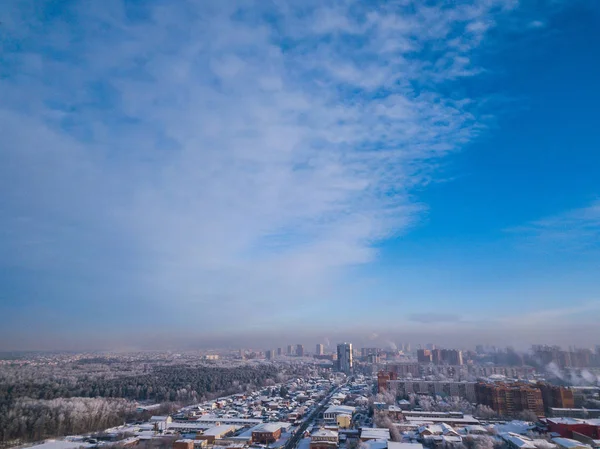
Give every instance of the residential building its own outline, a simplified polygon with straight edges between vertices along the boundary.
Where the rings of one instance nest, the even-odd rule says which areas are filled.
[[[463,365],[463,360],[462,351],[454,349],[443,349],[441,352],[441,357],[444,363],[451,365],[456,365],[458,366]]]
[[[389,389],[388,382],[391,380],[396,380],[397,376],[395,372],[391,371],[379,371],[377,376],[377,380],[378,392],[381,393]]]
[[[315,354],[319,356],[325,355],[324,354],[324,345],[319,343],[319,344],[316,345],[316,350]]]
[[[476,397],[479,404],[489,406],[501,416],[515,416],[517,413],[528,410],[534,412],[539,418],[544,416],[544,407],[541,390],[537,387],[519,383],[512,384],[500,383],[477,383],[475,386]]]
[[[409,377],[418,378],[420,375],[420,368],[418,363],[398,363],[396,364],[392,364],[387,366],[388,370],[395,373],[398,379]]]
[[[304,346],[301,344],[297,344],[296,347],[296,356],[301,357],[302,357],[305,355],[304,352]]]
[[[431,363],[433,359],[432,360],[432,355],[431,350],[427,349],[421,349],[417,350],[417,359],[419,363]]]
[[[573,391],[569,388],[561,386],[552,385],[547,383],[537,383],[542,393],[545,411],[548,413],[551,408],[574,408],[575,405]]]
[[[352,372],[353,368],[353,356],[352,343],[346,343],[337,344],[338,367],[339,371],[348,374]]]
[[[378,355],[380,352],[379,348],[374,348],[370,347],[372,348],[361,348],[361,357],[365,359],[370,355]]]
[[[387,381],[388,386],[388,390],[393,392],[397,395],[405,397],[412,393],[417,394],[437,395],[442,396],[457,397],[466,399],[470,402],[475,402],[477,398],[475,388],[475,382],[459,381],[428,381],[420,379],[403,379],[395,380],[391,379]]]

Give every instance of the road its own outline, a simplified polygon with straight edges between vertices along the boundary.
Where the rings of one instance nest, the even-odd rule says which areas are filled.
[[[340,390],[341,386],[332,389],[328,394],[319,404],[311,414],[305,419],[301,425],[287,443],[282,449],[295,449],[302,438],[304,433],[307,429],[327,406],[332,396]]]

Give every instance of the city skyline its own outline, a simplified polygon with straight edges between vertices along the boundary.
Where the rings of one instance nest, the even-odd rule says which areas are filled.
[[[8,0],[0,5],[0,244],[0,349],[91,349],[268,346],[277,334],[312,351],[317,343],[350,341],[358,345],[437,341],[456,347],[481,343],[523,348],[538,344],[597,345],[600,314],[600,140],[596,120],[600,97],[599,2],[547,0],[535,5],[515,0],[476,0],[464,2],[319,2],[174,2],[166,6],[158,2],[52,2]]]

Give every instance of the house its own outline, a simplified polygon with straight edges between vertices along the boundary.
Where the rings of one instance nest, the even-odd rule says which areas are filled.
[[[153,427],[155,431],[163,431],[167,429],[168,425],[172,422],[172,418],[169,416],[152,416],[149,421],[149,422]]]

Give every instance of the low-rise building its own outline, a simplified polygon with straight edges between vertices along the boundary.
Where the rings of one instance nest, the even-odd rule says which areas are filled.
[[[380,440],[387,441],[391,439],[389,429],[385,428],[361,428],[360,439],[363,442],[371,440]]]
[[[252,442],[257,443],[264,444],[268,444],[273,443],[281,437],[282,429],[281,425],[274,423],[268,423],[258,426],[252,432]]]
[[[311,436],[310,445],[310,449],[333,449],[338,447],[339,439],[339,435],[337,431],[322,428],[315,432]]]
[[[551,440],[561,449],[590,449],[592,447],[579,441],[567,438],[558,437]]]
[[[175,449],[194,449],[194,440],[190,439],[179,439],[174,442],[172,448]]]
[[[214,443],[215,440],[221,439],[226,437],[234,433],[236,429],[236,427],[232,425],[220,425],[209,428],[202,433],[196,436],[196,439],[201,440],[206,440],[210,443]]]
[[[335,423],[338,416],[344,414],[352,416],[355,411],[355,407],[340,405],[335,406],[330,406],[324,413],[323,417],[326,422]]]

